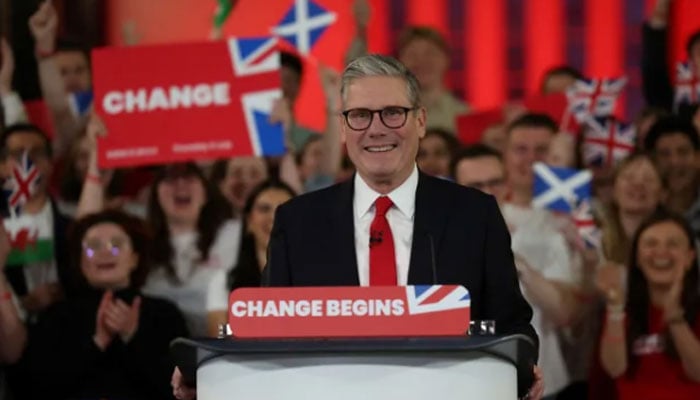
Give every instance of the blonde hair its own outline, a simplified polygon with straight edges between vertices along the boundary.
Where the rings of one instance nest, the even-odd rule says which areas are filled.
[[[627,265],[629,256],[632,237],[628,237],[625,233],[620,220],[620,211],[618,203],[613,199],[602,220],[602,247],[603,253],[606,259],[620,264]],[[665,181],[655,160],[647,153],[639,152],[631,155],[619,163],[615,168],[612,181],[616,183],[622,171],[629,167],[634,163],[641,160],[647,160],[652,166],[658,177],[662,187],[666,187]]]

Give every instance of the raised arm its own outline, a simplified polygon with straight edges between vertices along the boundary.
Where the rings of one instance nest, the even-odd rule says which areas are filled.
[[[58,15],[51,1],[47,0],[42,3],[39,8],[29,19],[29,25],[30,31],[35,41],[35,52],[37,61],[40,85],[43,97],[54,123],[56,135],[53,140],[54,156],[57,158],[67,153],[71,143],[83,125],[71,110],[65,85],[57,64],[53,56],[56,50],[56,40],[58,25]]]
[[[106,134],[106,130],[102,122],[97,115],[93,113],[90,118],[87,128],[87,136],[90,143],[90,151],[87,171],[84,180],[76,214],[76,218],[80,218],[88,214],[95,213],[103,210],[105,206],[105,187],[101,172],[98,167],[97,137]]]
[[[324,174],[335,178],[340,170],[342,158],[342,147],[340,137],[340,125],[341,121],[340,112],[340,75],[335,71],[322,65],[319,69],[326,102],[326,112],[327,118],[326,127],[326,131],[322,138],[324,151],[324,156],[322,162],[322,170]]]
[[[20,97],[16,92],[12,91],[12,82],[15,66],[14,55],[11,47],[5,38],[0,38],[0,98],[4,116],[4,122],[5,126],[11,125],[15,123],[27,121],[27,115]]]
[[[349,47],[345,57],[345,61],[346,65],[355,59],[361,56],[366,55],[368,51],[367,40],[367,26],[370,16],[370,7],[367,0],[354,0],[353,5],[353,12],[355,19],[355,25],[356,35],[353,39]]]
[[[667,64],[667,38],[669,11],[671,0],[657,0],[652,16],[643,26],[642,35],[642,58],[641,63],[643,92],[647,105],[661,107],[670,111],[673,105],[673,88],[670,73]]]

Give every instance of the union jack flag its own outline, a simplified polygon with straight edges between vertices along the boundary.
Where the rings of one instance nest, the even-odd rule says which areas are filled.
[[[575,84],[567,90],[568,108],[567,110],[577,123],[582,124],[586,122],[593,117],[602,117],[614,114],[617,100],[627,81],[627,77],[618,77],[620,78],[600,79],[589,79],[577,80]]]
[[[594,218],[590,199],[587,199],[580,202],[572,212],[572,218],[576,226],[581,239],[587,248],[597,249],[601,247],[602,239],[602,232],[596,224]]]
[[[584,163],[587,166],[613,166],[633,152],[635,147],[636,131],[633,125],[619,122],[613,117],[605,118],[594,118],[588,121],[584,136],[582,148]]]
[[[336,21],[336,13],[330,11],[311,0],[295,0],[278,24],[271,29],[272,33],[277,35],[294,46],[294,47],[300,54],[309,55],[314,45],[325,31]]]
[[[692,104],[700,101],[700,80],[697,75],[695,66],[690,60],[685,62],[679,62],[676,67],[676,81],[674,103],[674,107],[677,109],[680,104]]]
[[[41,175],[40,171],[36,167],[34,163],[29,156],[28,152],[25,151],[20,160],[12,160],[11,176],[5,182],[3,188],[6,196],[9,209],[11,214],[19,215],[22,207],[36,192]]]
[[[470,307],[470,295],[466,288],[461,286],[435,285],[420,285],[416,286],[410,286],[406,287],[406,292],[409,314],[418,314],[457,309],[465,308],[466,309]]]
[[[532,205],[536,207],[564,213],[571,213],[575,207],[580,201],[590,199],[591,197],[591,189],[592,173],[588,170],[579,170],[570,168],[552,167],[538,162],[533,166],[534,176],[533,198]]]
[[[282,125],[278,123],[273,124],[269,122],[274,102],[282,97],[282,93],[278,86],[279,62],[279,54],[276,47],[278,41],[272,37],[262,37],[244,39],[232,38],[227,41],[234,75],[242,79],[236,89],[240,88],[240,95],[243,112],[252,146],[255,155],[279,155],[285,152],[284,134]],[[270,82],[269,89],[252,92],[245,90],[246,82],[259,81],[266,80]]]

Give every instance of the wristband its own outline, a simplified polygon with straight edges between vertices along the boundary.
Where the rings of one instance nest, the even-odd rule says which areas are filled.
[[[52,56],[56,53],[55,49],[50,51],[46,51],[38,48],[35,49],[35,54],[38,59],[44,59],[48,58]]]
[[[686,322],[685,318],[684,317],[684,311],[680,310],[670,317],[665,319],[665,323],[669,326],[681,323]]]
[[[102,183],[100,176],[92,173],[88,173],[85,178],[86,183],[87,182],[91,182],[95,184],[101,185]]]

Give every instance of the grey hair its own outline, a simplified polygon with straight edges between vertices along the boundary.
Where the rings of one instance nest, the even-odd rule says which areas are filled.
[[[367,77],[394,77],[402,79],[407,83],[407,94],[412,107],[418,107],[422,106],[419,83],[415,76],[400,62],[394,58],[376,54],[371,54],[359,57],[348,64],[343,71],[341,82],[341,98],[344,104],[346,100],[348,86],[356,79]]]

